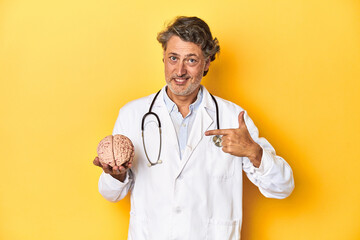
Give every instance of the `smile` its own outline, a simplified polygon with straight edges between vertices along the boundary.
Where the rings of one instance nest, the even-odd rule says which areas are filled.
[[[174,80],[176,84],[183,84],[190,78],[173,78],[173,80]]]

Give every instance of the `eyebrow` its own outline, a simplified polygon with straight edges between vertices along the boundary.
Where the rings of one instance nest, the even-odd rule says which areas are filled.
[[[199,56],[193,53],[191,53],[184,56],[187,57],[192,57],[193,56],[197,57]],[[171,55],[180,56],[180,55],[174,52],[170,52],[169,55]]]

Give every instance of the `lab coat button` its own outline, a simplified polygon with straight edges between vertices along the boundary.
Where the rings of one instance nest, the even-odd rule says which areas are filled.
[[[180,207],[176,207],[175,210],[176,213],[181,213],[181,208]]]

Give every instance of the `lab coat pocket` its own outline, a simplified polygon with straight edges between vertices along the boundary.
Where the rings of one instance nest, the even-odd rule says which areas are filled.
[[[129,235],[128,239],[131,240],[145,240],[149,239],[148,227],[148,223],[147,218],[137,215],[133,212],[130,212],[130,218],[129,231]]]
[[[207,231],[206,240],[239,240],[240,238],[240,220],[225,220],[213,219],[209,219],[207,227]]]

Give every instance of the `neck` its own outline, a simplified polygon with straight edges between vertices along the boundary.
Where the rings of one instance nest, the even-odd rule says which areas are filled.
[[[179,110],[183,117],[187,116],[187,115],[189,112],[189,106],[196,100],[198,92],[200,89],[200,85],[198,88],[189,95],[186,96],[176,95],[167,87],[167,88],[166,92],[169,97],[177,106]]]

